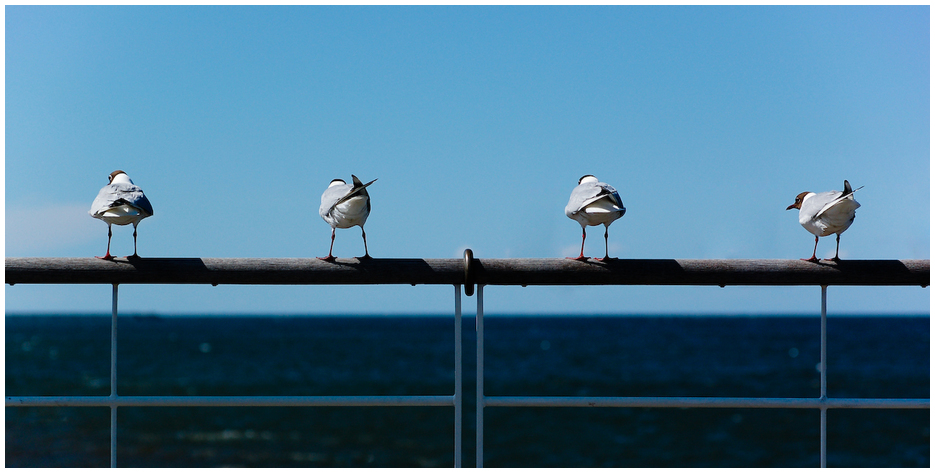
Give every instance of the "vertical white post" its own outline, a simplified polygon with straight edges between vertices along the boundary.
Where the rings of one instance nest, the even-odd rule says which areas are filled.
[[[461,468],[461,463],[462,453],[461,449],[462,443],[462,377],[463,373],[462,364],[462,318],[461,295],[461,284],[454,284],[455,298],[455,382],[454,405],[455,416],[454,425],[455,430],[454,437],[454,468]]]
[[[111,381],[110,379],[111,389],[110,398],[112,402],[116,401],[117,393],[117,378],[116,374],[117,354],[117,330],[118,296],[118,283],[113,283],[112,308],[112,323],[111,346]],[[116,468],[116,432],[117,406],[113,403],[111,406],[111,468]]]
[[[827,323],[827,285],[821,285],[821,323],[820,386],[820,397],[822,404],[827,400],[827,331],[826,327]],[[827,409],[823,404],[820,409],[820,468],[826,468],[827,452]]]
[[[476,468],[483,468],[483,423],[485,399],[484,398],[484,340],[483,317],[484,312],[483,303],[483,285],[478,284],[476,293],[477,301],[476,327],[477,335],[477,375],[476,426]]]

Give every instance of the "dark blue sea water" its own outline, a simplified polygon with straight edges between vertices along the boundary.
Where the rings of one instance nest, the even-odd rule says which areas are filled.
[[[815,317],[530,317],[489,316],[485,318],[485,394],[492,395],[819,397],[820,321]],[[118,395],[452,395],[454,382],[454,323],[452,317],[120,317],[118,327]],[[123,407],[118,409],[118,467],[284,466],[291,467],[396,466],[451,466],[453,462],[453,407],[218,408]],[[798,409],[485,408],[485,467],[817,467],[819,463],[819,411]],[[6,396],[110,395],[110,317],[6,316]],[[929,317],[833,317],[828,319],[828,397],[930,398]],[[6,408],[6,467],[105,467],[109,465],[109,408],[14,408]],[[929,410],[829,410],[828,415],[828,467],[929,467]],[[463,466],[474,466],[474,318],[464,317],[465,392]]]

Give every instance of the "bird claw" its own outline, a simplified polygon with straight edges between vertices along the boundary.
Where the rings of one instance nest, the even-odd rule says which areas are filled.
[[[606,257],[602,258],[595,258],[595,261],[602,262],[606,262],[618,260],[618,258],[614,257]]]
[[[369,254],[366,254],[357,258],[359,259],[357,260],[366,261],[364,260],[368,261],[373,259]]]
[[[328,257],[317,257],[317,259],[328,262],[335,262],[336,258],[333,256],[329,255]]]
[[[583,256],[575,257],[566,257],[566,259],[569,259],[579,261],[587,261],[589,258],[582,255]]]
[[[814,263],[818,263],[820,260],[816,257],[812,257],[807,259],[803,258],[800,260]]]

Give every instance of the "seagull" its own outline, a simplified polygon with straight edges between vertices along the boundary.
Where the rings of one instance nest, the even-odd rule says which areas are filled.
[[[134,241],[134,254],[127,258],[137,258],[137,225],[142,219],[153,215],[153,209],[150,202],[140,187],[136,186],[125,172],[117,169],[108,176],[109,184],[103,187],[93,202],[89,213],[92,217],[97,218],[108,224],[108,242],[106,255],[98,258],[109,260],[114,258],[109,253],[112,234],[111,225],[123,225],[132,224],[134,229],[133,235]]]
[[[786,210],[799,209],[799,222],[806,230],[815,235],[815,246],[811,258],[802,260],[813,262],[819,261],[816,254],[819,237],[826,236],[836,233],[836,252],[833,261],[840,261],[838,254],[841,233],[848,229],[855,219],[855,210],[861,206],[854,198],[853,193],[863,188],[863,186],[853,191],[849,182],[845,179],[843,192],[839,191],[832,191],[820,193],[804,192],[797,195],[793,204],[788,206]]]
[[[605,225],[605,257],[596,259],[602,261],[610,259],[608,255],[608,228],[611,223],[624,215],[626,211],[618,192],[608,184],[601,182],[593,175],[585,175],[579,179],[579,183],[573,190],[564,213],[570,218],[577,221],[582,226],[582,237],[581,252],[577,258],[567,258],[582,261],[588,259],[583,254],[584,245],[586,237],[586,226],[595,226],[601,224]]]
[[[348,185],[343,179],[333,179],[321,197],[320,215],[332,228],[331,245],[328,256],[318,258],[327,261],[332,262],[336,259],[332,254],[336,228],[349,228],[355,226],[360,226],[366,254],[360,259],[371,259],[367,247],[366,234],[364,230],[364,225],[369,215],[371,208],[370,198],[366,188],[378,179],[376,179],[364,184],[352,173],[353,185]]]

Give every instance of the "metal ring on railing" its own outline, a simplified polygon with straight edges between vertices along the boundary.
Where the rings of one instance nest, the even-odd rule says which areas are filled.
[[[464,287],[465,295],[469,297],[473,296],[475,288],[474,285],[474,276],[472,268],[473,253],[471,249],[464,249]]]

